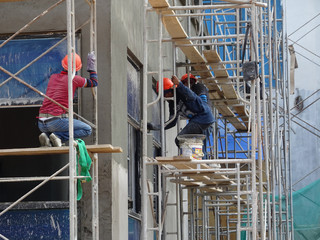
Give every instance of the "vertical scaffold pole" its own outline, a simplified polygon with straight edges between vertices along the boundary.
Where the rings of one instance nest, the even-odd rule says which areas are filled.
[[[143,104],[142,103],[143,108],[142,125],[143,123],[142,146],[142,191],[141,208],[142,218],[141,229],[141,233],[140,240],[147,240],[147,199],[147,193],[148,195],[147,186],[147,176],[146,172],[147,152],[147,107],[148,103],[147,94],[147,86],[148,86],[147,82],[148,78],[147,73],[148,61],[147,57],[148,53],[147,38],[147,14],[148,0],[144,0],[144,17],[143,44],[144,48],[143,63]]]
[[[76,182],[76,159],[74,143],[73,117],[73,86],[72,81],[75,75],[76,70],[75,59],[75,41],[75,19],[74,4],[74,0],[67,0],[66,4],[67,16],[67,34],[68,56],[68,93],[69,115],[69,164],[70,162],[69,171],[69,202],[70,232],[70,239],[77,239],[77,205]]]
[[[98,154],[94,154],[93,158],[92,179],[92,234],[93,240],[99,239],[99,202],[98,179],[98,168],[99,170]],[[97,21],[96,14],[96,0],[91,0],[90,5],[90,52],[94,51],[97,59],[97,38],[96,19]],[[97,92],[97,88],[91,88],[93,97],[93,122],[96,128],[93,134],[93,140],[94,144],[98,144],[98,105]]]

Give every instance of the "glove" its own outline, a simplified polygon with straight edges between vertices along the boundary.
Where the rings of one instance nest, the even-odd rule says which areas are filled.
[[[88,52],[87,63],[87,71],[90,72],[96,72],[96,57],[94,51],[93,51],[89,53]]]

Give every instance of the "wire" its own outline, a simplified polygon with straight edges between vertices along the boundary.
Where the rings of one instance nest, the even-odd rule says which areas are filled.
[[[303,180],[307,177],[309,176],[320,168],[320,166],[318,167],[304,176],[304,177],[299,180],[292,185],[293,186],[297,184]]]
[[[315,54],[315,53],[308,49],[299,44],[295,41],[291,40],[293,39],[287,38],[295,44],[307,51],[317,57],[320,58],[320,55]]]
[[[319,64],[308,58],[300,53],[296,51],[295,50],[296,53],[308,60],[316,65],[320,67],[320,64]]]
[[[297,40],[295,41],[297,42],[303,38],[314,30],[318,27],[320,26],[320,24],[318,24],[318,25],[309,31],[304,35]]]
[[[317,15],[308,21],[293,32],[287,37],[289,37],[299,30],[310,22],[314,19],[320,15],[320,13],[317,14]]]
[[[298,105],[304,102],[315,94],[320,91],[320,89],[317,90],[311,94],[306,98],[296,104],[297,105]],[[291,111],[296,107],[294,106],[289,110]]]

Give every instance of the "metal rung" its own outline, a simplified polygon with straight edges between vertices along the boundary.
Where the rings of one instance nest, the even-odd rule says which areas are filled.
[[[166,232],[167,235],[177,235],[179,233],[177,232]]]
[[[159,193],[158,192],[154,192],[152,193],[148,193],[149,196],[159,196]]]
[[[252,231],[253,230],[252,227],[240,227],[239,230],[241,231],[245,230],[243,231]]]
[[[194,213],[191,212],[183,212],[184,215],[190,215]]]
[[[149,228],[146,230],[151,231],[159,231],[159,228]]]
[[[174,203],[167,203],[167,206],[176,206],[178,204]]]

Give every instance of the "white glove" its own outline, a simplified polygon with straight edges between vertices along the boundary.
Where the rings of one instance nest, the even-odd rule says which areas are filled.
[[[87,71],[89,72],[94,71],[92,72],[96,72],[96,57],[94,51],[93,51],[89,53],[88,52],[87,63]]]

